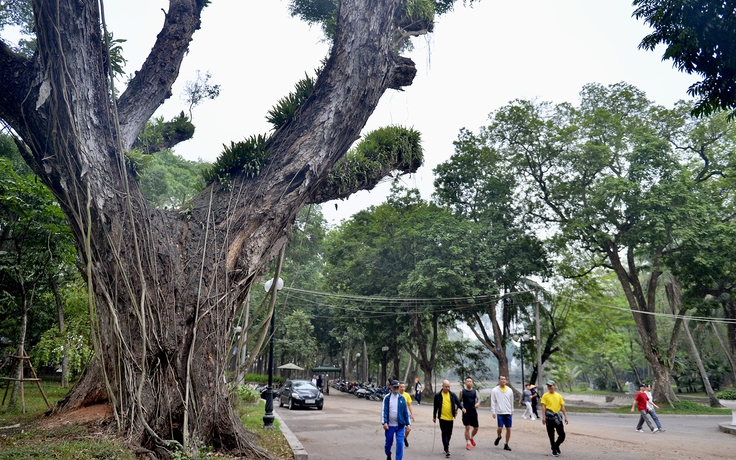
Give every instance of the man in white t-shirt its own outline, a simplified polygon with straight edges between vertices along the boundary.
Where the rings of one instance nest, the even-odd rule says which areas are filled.
[[[512,451],[508,444],[510,439],[512,424],[513,402],[514,397],[512,389],[506,385],[508,379],[504,376],[499,376],[499,385],[492,389],[491,394],[491,404],[492,416],[497,419],[498,424],[497,435],[494,445],[498,446],[499,442],[502,437],[502,431],[505,426],[506,432],[504,450]]]
[[[657,431],[660,432],[666,431],[662,427],[655,410],[659,408],[655,403],[654,405],[653,398],[651,392],[651,385],[647,384],[646,386],[645,393],[648,399],[647,402],[647,407],[649,414],[655,423],[658,429]]]

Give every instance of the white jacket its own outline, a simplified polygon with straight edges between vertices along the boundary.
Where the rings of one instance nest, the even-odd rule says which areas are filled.
[[[513,390],[508,386],[505,387],[505,391],[501,390],[500,386],[497,386],[491,390],[491,409],[493,414],[512,414],[514,409],[513,406],[513,398],[514,400]]]

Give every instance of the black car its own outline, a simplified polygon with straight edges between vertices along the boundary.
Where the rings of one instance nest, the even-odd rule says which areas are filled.
[[[319,410],[323,410],[323,396],[320,390],[308,380],[290,380],[285,383],[281,389],[279,397],[279,407],[283,407],[286,404],[291,411],[296,407],[315,407]]]

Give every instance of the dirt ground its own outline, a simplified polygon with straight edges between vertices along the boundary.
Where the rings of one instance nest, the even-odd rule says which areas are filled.
[[[717,424],[730,421],[730,417],[704,416],[660,416],[665,432],[652,434],[644,427],[646,434],[634,431],[639,415],[595,414],[570,413],[566,430],[567,438],[561,447],[561,458],[578,459],[593,459],[604,458],[628,460],[657,459],[736,459],[736,436],[720,432]],[[384,436],[380,421],[380,403],[358,399],[352,395],[333,391],[326,399],[323,411],[277,409],[278,413],[308,451],[310,460],[336,458],[341,460],[385,458],[383,452]],[[476,437],[477,446],[470,451],[465,450],[463,427],[459,416],[455,423],[450,449],[453,458],[476,459],[492,457],[511,459],[552,458],[546,431],[540,421],[523,420],[519,409],[515,412],[509,452],[493,445],[496,434],[496,423],[488,408],[480,407],[479,412],[480,431]],[[408,438],[410,446],[405,452],[404,459],[444,458],[439,427],[432,423],[432,408],[430,404],[415,405],[413,407],[415,417],[414,428]]]

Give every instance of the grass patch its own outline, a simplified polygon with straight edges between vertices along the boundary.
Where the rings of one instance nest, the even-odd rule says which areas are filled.
[[[293,459],[293,453],[291,448],[280,429],[280,423],[278,419],[274,420],[275,429],[263,429],[263,416],[265,412],[265,402],[261,399],[258,406],[250,405],[239,405],[237,409],[245,428],[249,431],[255,434],[258,438],[256,443],[262,448],[270,452],[281,459]]]
[[[656,409],[658,415],[668,414],[673,415],[731,415],[731,409],[719,408],[713,408],[709,406],[690,401],[681,400],[674,403],[674,409],[667,404],[660,404],[658,409]],[[631,413],[631,406],[618,408],[612,410],[613,413]]]
[[[50,430],[37,430],[35,421],[46,411],[47,407],[36,385],[25,384],[25,393],[26,413],[22,415],[19,400],[17,408],[9,408],[10,388],[5,406],[0,406],[0,427],[21,424],[20,428],[0,430],[0,460],[52,460],[64,459],[79,460],[135,460],[135,456],[129,449],[114,440],[91,435],[85,426],[68,425]],[[248,406],[242,405],[237,409],[246,429],[255,434],[256,444],[282,459],[293,459],[291,448],[280,430],[278,419],[274,423],[277,429],[267,430],[263,429],[264,401],[257,406]],[[66,395],[69,389],[60,389],[58,382],[42,382],[42,387],[51,405],[55,404]],[[5,388],[0,386],[0,393],[4,393]]]
[[[26,413],[22,413],[21,409],[20,394],[18,397],[17,408],[9,408],[9,402],[12,391],[12,381],[4,405],[0,407],[0,426],[3,426],[18,423],[27,423],[36,418],[40,414],[44,413],[48,408],[35,382],[27,382],[24,386]],[[54,405],[66,395],[69,389],[62,389],[57,382],[40,382],[43,390],[52,406]],[[0,393],[5,394],[5,388],[3,384],[0,388]]]

